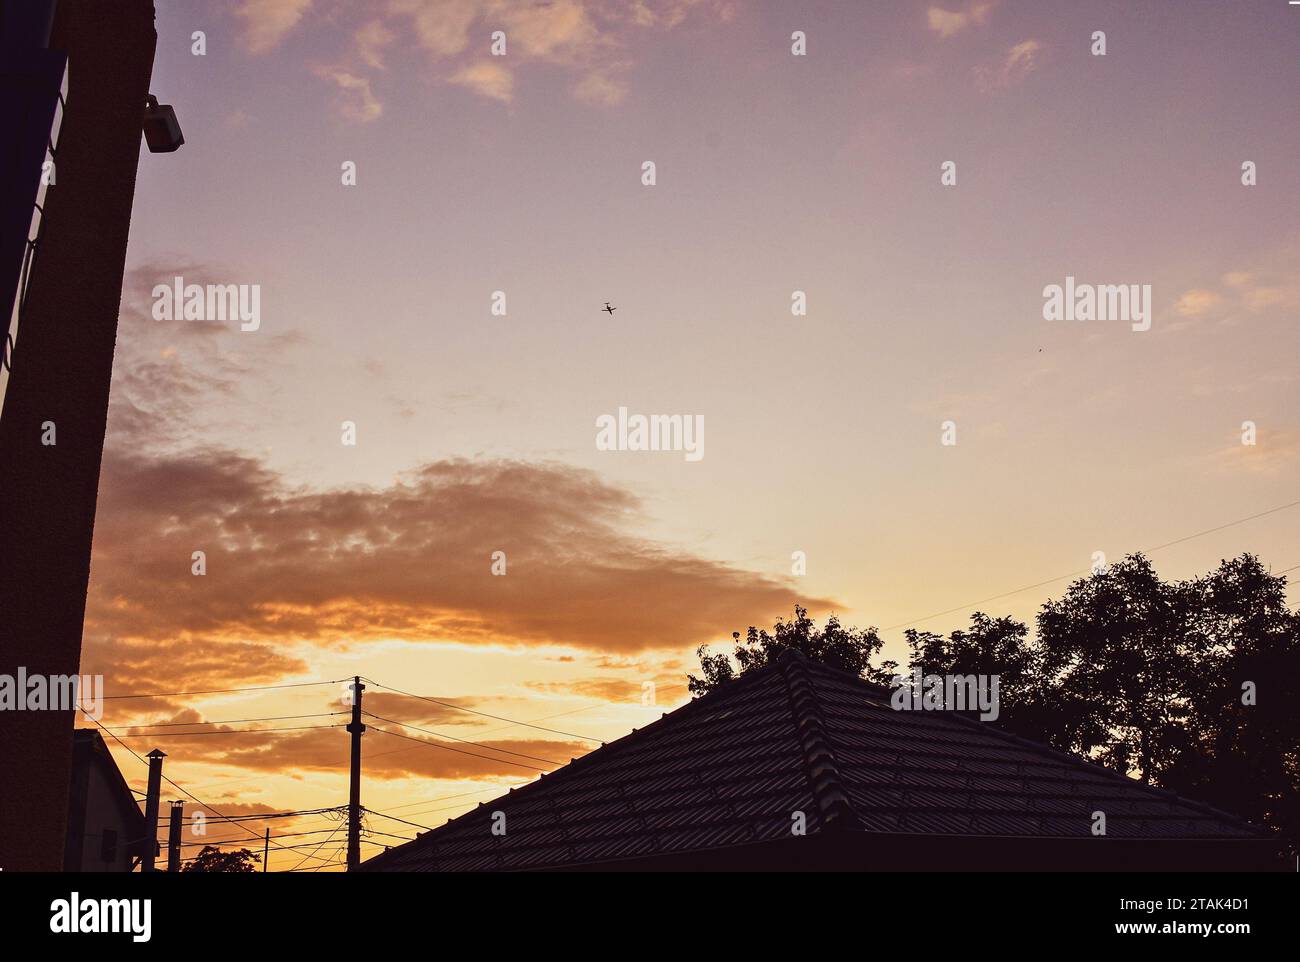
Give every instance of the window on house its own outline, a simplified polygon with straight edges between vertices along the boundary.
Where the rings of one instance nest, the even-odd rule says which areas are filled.
[[[118,835],[117,831],[105,828],[101,835],[101,860],[105,862],[115,862],[117,858],[118,842]]]

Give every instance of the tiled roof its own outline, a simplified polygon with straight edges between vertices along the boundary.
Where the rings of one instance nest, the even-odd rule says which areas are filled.
[[[650,725],[368,861],[364,869],[387,871],[460,871],[552,868],[680,853],[790,838],[793,812],[804,812],[809,835],[833,828],[887,834],[1039,838],[1090,837],[1093,811],[1105,811],[1107,837],[1119,839],[1250,839],[1260,833],[1230,815],[1137,782],[1082,759],[1050,750],[951,712],[896,711],[890,707],[888,690],[789,653],[777,663],[749,673]],[[492,834],[493,812],[505,812],[505,835]]]

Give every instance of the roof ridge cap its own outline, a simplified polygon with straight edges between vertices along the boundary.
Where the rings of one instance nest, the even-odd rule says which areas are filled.
[[[797,652],[781,656],[778,666],[788,692],[792,719],[802,753],[805,773],[820,815],[820,822],[830,831],[861,829],[861,825],[849,800],[826,729],[817,694],[809,678],[806,658]]]

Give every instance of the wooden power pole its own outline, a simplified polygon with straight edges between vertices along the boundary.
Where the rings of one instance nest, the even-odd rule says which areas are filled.
[[[361,763],[361,738],[366,729],[361,720],[361,705],[364,688],[358,676],[354,676],[352,691],[352,710],[351,721],[347,728],[351,736],[350,779],[350,792],[348,812],[347,872],[357,871],[360,864],[360,838],[361,816],[360,793]]]

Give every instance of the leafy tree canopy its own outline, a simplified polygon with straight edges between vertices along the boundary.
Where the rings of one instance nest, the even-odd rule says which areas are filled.
[[[256,871],[255,864],[261,861],[261,857],[246,849],[223,851],[215,846],[205,845],[200,852],[182,871],[187,872],[210,872],[251,873]]]
[[[1165,583],[1140,552],[1071,583],[1061,598],[1047,601],[1038,612],[1034,637],[1018,620],[975,612],[968,627],[948,633],[907,629],[908,670],[940,675],[999,675],[999,726],[1027,738],[1096,760],[1121,772],[1201,800],[1284,833],[1295,848],[1300,837],[1300,613],[1287,608],[1285,577],[1272,575],[1253,554],[1225,561],[1203,578]],[[708,693],[748,671],[767,665],[787,649],[882,684],[891,684],[899,668],[894,661],[872,664],[884,645],[875,628],[844,628],[834,615],[819,629],[798,605],[792,621],[778,620],[771,631],[750,626],[744,638],[734,632],[731,656],[698,649],[703,677],[689,676],[689,689],[696,695]]]

